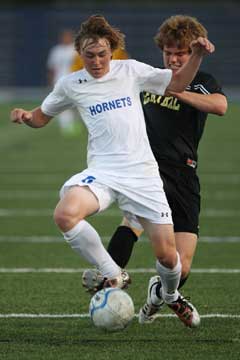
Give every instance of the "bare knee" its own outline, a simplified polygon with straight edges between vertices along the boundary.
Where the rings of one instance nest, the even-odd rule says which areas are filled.
[[[177,260],[177,254],[174,252],[172,252],[168,254],[164,257],[158,257],[158,259],[162,265],[163,265],[168,268],[172,269],[176,266]],[[191,267],[191,263],[188,259],[180,257],[181,265],[181,278],[187,278],[189,274]]]
[[[56,224],[60,229],[61,231],[65,232],[73,228],[81,219],[76,218],[76,216],[74,216],[69,212],[63,209],[60,209],[56,208],[54,212],[54,220]]]
[[[172,269],[176,266],[177,262],[177,256],[176,252],[173,251],[166,254],[167,255],[159,256],[157,257],[160,263],[167,268]]]

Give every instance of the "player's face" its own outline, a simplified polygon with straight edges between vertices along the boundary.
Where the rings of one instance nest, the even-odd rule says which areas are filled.
[[[164,46],[163,51],[163,59],[165,68],[168,68],[175,72],[184,65],[188,61],[191,54],[189,48],[185,48],[171,47]]]
[[[93,39],[88,39],[83,42],[81,50],[81,54],[84,65],[87,71],[95,78],[100,78],[110,71],[110,63],[112,54],[109,42],[103,38],[96,41],[91,40]]]

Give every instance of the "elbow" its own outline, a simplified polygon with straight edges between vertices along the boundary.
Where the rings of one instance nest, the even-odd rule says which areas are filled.
[[[186,87],[181,85],[180,83],[176,82],[172,82],[168,87],[166,90],[167,93],[171,93],[172,92],[176,93],[180,93],[184,91],[185,91]]]
[[[213,113],[214,114],[220,116],[224,116],[227,110],[226,108],[220,108],[220,107],[216,109]]]
[[[227,102],[226,100],[222,102],[217,108],[216,114],[220,116],[222,116],[226,114],[228,106]]]
[[[169,86],[169,90],[173,92],[180,93],[186,90],[187,84],[188,86],[190,82],[191,81],[187,82],[182,78],[181,71],[179,74],[179,70],[175,73],[173,73],[171,82],[170,82]]]
[[[218,94],[213,94],[209,96],[211,97],[211,102],[209,112],[210,113],[217,114],[215,115],[221,116],[225,115],[226,112],[228,107],[227,99],[224,95]]]
[[[184,91],[185,90],[185,86],[182,86],[181,81],[179,81],[177,75],[175,74],[173,74],[173,77],[171,81],[166,90],[165,95],[170,93],[172,92],[179,93]]]
[[[224,116],[226,112],[227,111],[219,110],[217,113],[218,116]]]

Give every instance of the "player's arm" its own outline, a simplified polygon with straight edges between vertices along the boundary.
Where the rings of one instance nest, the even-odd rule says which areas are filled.
[[[219,93],[207,94],[202,94],[186,91],[184,91],[180,93],[171,92],[171,94],[179,100],[195,108],[200,111],[208,113],[216,114],[221,116],[225,114],[227,110],[227,100],[225,96]]]
[[[185,90],[187,86],[191,83],[195,76],[197,72],[202,61],[204,55],[213,53],[215,49],[214,45],[206,38],[200,37],[196,40],[192,41],[190,46],[191,48],[191,55],[188,62],[183,65],[177,72],[173,73],[172,78],[166,90],[165,94],[169,95],[169,92],[181,92]]]
[[[10,117],[12,121],[12,122],[20,124],[24,123],[25,124],[31,127],[35,128],[39,128],[44,126],[53,118],[43,113],[40,107],[37,107],[37,108],[30,111],[25,110],[20,108],[16,108],[11,111]]]

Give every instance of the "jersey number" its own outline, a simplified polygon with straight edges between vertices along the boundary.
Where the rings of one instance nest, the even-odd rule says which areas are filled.
[[[93,182],[96,178],[93,176],[87,176],[86,178],[82,179],[82,182],[85,183],[89,184]]]

